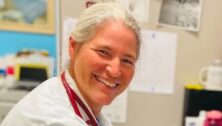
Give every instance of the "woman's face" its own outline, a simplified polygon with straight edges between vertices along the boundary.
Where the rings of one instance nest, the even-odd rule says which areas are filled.
[[[135,64],[137,57],[137,42],[135,34],[132,30],[125,26],[120,22],[116,22],[106,22],[103,27],[98,30],[93,37],[80,46],[80,48],[77,52],[74,47],[79,45],[74,43],[70,48],[70,52],[71,62],[70,72],[76,83],[81,93],[88,103],[88,104],[99,105],[99,106],[106,105],[111,103],[113,99],[125,90],[129,84],[134,74],[135,68]]]

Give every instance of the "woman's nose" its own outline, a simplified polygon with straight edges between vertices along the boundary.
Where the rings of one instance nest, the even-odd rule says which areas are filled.
[[[120,64],[120,60],[118,59],[113,59],[113,61],[112,59],[108,65],[107,65],[106,69],[111,77],[120,77],[121,75]]]

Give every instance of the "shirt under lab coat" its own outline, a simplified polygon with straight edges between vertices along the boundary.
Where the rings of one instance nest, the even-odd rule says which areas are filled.
[[[0,126],[88,126],[82,118],[75,114],[64,87],[63,86],[60,77],[54,77],[44,82],[37,87],[28,94],[13,107],[9,113],[5,118],[1,124]],[[88,106],[78,90],[68,71],[67,70],[65,74],[66,80],[70,86],[76,93],[88,108],[90,111],[89,106]],[[103,113],[100,113],[99,118],[98,116],[99,125],[102,126],[112,126],[112,124],[111,123]],[[88,118],[83,110],[78,106],[82,115],[85,120],[89,119]]]

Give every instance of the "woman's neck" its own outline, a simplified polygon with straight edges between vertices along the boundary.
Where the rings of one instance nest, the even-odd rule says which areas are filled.
[[[99,115],[102,108],[102,106],[100,105],[96,105],[96,104],[91,102],[88,100],[86,100],[88,99],[84,97],[84,99],[85,99],[93,114],[96,119]]]
[[[97,104],[88,98],[80,87],[77,81],[76,82],[75,73],[71,72],[73,71],[69,69],[70,70],[68,70],[74,82],[75,82],[80,93],[86,102],[93,114],[96,119],[99,115],[102,108],[102,106],[98,104]]]

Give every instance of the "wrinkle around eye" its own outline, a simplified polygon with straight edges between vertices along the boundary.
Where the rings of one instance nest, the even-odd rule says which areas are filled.
[[[104,55],[108,55],[106,56],[110,55],[108,51],[104,50],[98,50],[98,52]]]
[[[111,55],[109,52],[103,49],[91,49],[94,50],[98,55],[102,56],[107,57]]]
[[[124,64],[134,67],[135,66],[135,62],[131,60],[127,59],[126,59],[121,60],[125,63]]]

